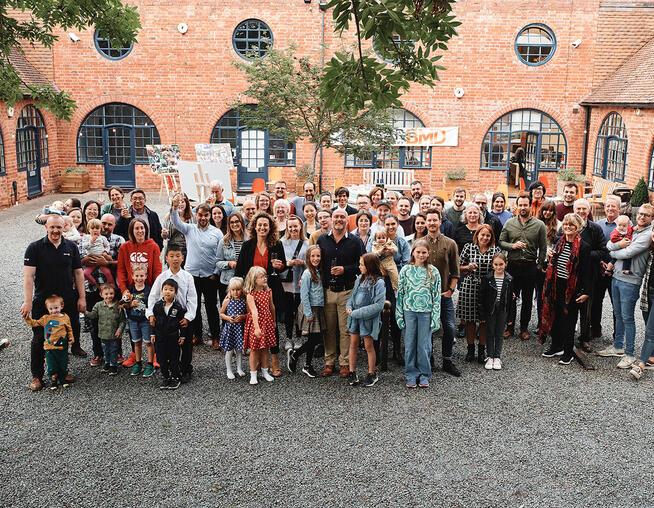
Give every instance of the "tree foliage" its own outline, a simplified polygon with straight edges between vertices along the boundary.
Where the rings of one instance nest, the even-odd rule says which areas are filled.
[[[296,56],[295,49],[291,47],[285,51],[271,50],[265,58],[256,60],[251,63],[240,63],[234,64],[245,73],[248,81],[248,87],[234,106],[238,108],[246,125],[251,128],[268,129],[271,133],[287,138],[290,142],[307,138],[314,146],[312,167],[315,171],[316,156],[321,148],[333,148],[342,153],[348,152],[359,157],[365,157],[380,146],[391,146],[394,140],[394,132],[391,117],[387,110],[372,109],[333,111],[326,106],[326,102],[320,92],[324,75],[323,69],[306,58]],[[251,103],[258,104],[254,108]]]
[[[36,86],[22,81],[9,59],[12,48],[21,51],[21,44],[40,45],[51,48],[57,39],[56,30],[83,29],[92,26],[111,40],[113,45],[127,45],[134,42],[141,27],[136,7],[123,4],[122,0],[0,0],[0,100],[11,106],[23,98],[24,94],[29,94],[39,106],[50,111],[59,118],[70,119],[75,109],[75,102],[67,92],[57,90],[50,86]]]
[[[646,182],[642,176],[638,181],[635,187],[630,200],[630,204],[635,207],[639,207],[644,204],[649,203],[649,194]]]
[[[438,71],[445,69],[438,64],[449,40],[456,35],[456,27],[460,25],[451,12],[454,0],[330,0],[326,8],[332,10],[335,28],[339,34],[351,29],[356,35],[355,48],[351,51],[336,52],[326,66],[321,92],[329,108],[340,111],[350,109],[401,107],[400,96],[408,90],[412,82],[433,87],[438,78]],[[367,40],[384,61],[362,48]]]

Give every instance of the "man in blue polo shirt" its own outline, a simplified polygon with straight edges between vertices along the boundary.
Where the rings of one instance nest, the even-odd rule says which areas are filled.
[[[86,312],[86,303],[83,272],[77,244],[62,237],[64,222],[62,216],[48,216],[45,226],[47,233],[45,237],[30,244],[25,253],[23,275],[24,300],[20,311],[23,318],[31,315],[33,319],[38,319],[47,314],[45,299],[54,294],[64,298],[64,312],[69,316],[77,345],[79,347],[79,312]],[[33,328],[33,338],[31,344],[31,363],[32,381],[28,387],[33,391],[38,391],[43,388],[44,362],[44,333],[42,327]],[[70,374],[66,381],[72,381]]]

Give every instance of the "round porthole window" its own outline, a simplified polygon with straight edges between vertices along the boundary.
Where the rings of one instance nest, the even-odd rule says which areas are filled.
[[[554,33],[549,27],[539,24],[530,24],[523,28],[519,33],[515,42],[515,51],[521,61],[527,65],[534,66],[542,65],[551,59],[555,52],[556,48],[556,39]]]

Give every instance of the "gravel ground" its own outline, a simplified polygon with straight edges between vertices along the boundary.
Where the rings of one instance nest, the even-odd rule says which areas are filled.
[[[350,388],[337,378],[311,380],[299,374],[287,375],[271,384],[250,387],[245,379],[228,381],[224,375],[223,355],[203,346],[195,355],[196,378],[175,392],[159,392],[157,379],[130,378],[124,368],[116,379],[103,376],[85,360],[71,358],[71,370],[79,380],[66,391],[29,393],[29,329],[20,319],[22,257],[27,243],[44,233],[32,220],[37,210],[56,198],[49,196],[0,212],[0,223],[7,262],[1,271],[0,305],[6,317],[0,323],[1,336],[12,339],[12,345],[0,353],[0,411],[5,430],[0,435],[0,506],[9,506],[187,506],[483,506],[653,506],[654,481],[646,448],[652,443],[652,374],[637,384],[610,359],[592,358],[597,370],[588,373],[575,364],[565,367],[539,357],[541,348],[534,342],[505,341],[504,370],[496,373],[463,362],[465,346],[457,345],[455,361],[464,373],[459,380],[437,371],[429,391],[405,390],[399,368],[394,365],[375,388]],[[605,307],[605,329],[612,329],[608,298]],[[638,350],[643,337],[642,319],[638,318]],[[81,344],[90,351],[90,337],[85,333]],[[594,345],[599,348],[609,341],[602,339]]]

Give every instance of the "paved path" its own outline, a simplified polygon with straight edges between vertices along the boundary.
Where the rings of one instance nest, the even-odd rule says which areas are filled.
[[[33,221],[36,211],[56,198],[49,196],[0,212],[4,262],[0,272],[1,336],[11,338],[12,345],[0,353],[0,457],[0,506],[236,506],[539,506],[652,506],[654,488],[651,465],[653,376],[636,384],[610,360],[595,358],[596,372],[585,372],[576,364],[565,367],[539,357],[541,348],[534,342],[508,341],[505,345],[503,372],[491,372],[463,362],[464,347],[459,343],[455,358],[464,375],[458,380],[437,371],[429,391],[405,390],[398,367],[383,375],[375,388],[350,388],[337,378],[311,380],[298,374],[252,388],[245,380],[229,381],[224,376],[223,355],[202,347],[195,359],[197,378],[176,392],[159,392],[157,379],[130,378],[123,368],[117,378],[106,377],[80,359],[71,359],[71,370],[79,379],[68,391],[29,393],[29,329],[20,319],[22,255],[27,244],[44,233]],[[605,328],[610,330],[610,303],[606,302]],[[643,340],[642,319],[638,318],[638,348]],[[83,346],[90,350],[90,337],[83,335]]]

